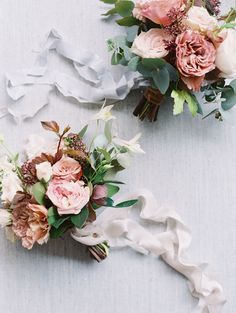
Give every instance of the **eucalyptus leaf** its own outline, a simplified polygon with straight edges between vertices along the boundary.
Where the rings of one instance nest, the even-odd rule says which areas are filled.
[[[137,35],[139,27],[138,25],[134,25],[126,29],[127,35],[126,40],[131,43],[132,43]]]
[[[153,73],[153,80],[156,88],[158,88],[162,94],[165,94],[169,87],[170,81],[169,73],[166,67],[164,67],[159,70],[157,70],[154,72]]]
[[[32,188],[32,193],[38,204],[42,205],[43,204],[44,204],[45,195],[46,193],[46,189],[43,183],[41,182],[37,182],[39,183],[34,184]]]
[[[82,228],[84,225],[89,215],[89,211],[87,207],[84,207],[79,214],[71,216],[70,219],[73,224],[74,225],[78,228]]]
[[[160,69],[164,67],[166,65],[166,61],[162,60],[164,59],[158,58],[143,58],[142,61],[142,63],[145,67],[153,70],[154,69]]]
[[[231,109],[236,103],[236,95],[233,88],[230,89],[230,90],[223,92],[222,93],[222,97],[223,99],[221,105],[222,109],[226,111]]]
[[[128,68],[133,71],[136,71],[137,70],[140,59],[140,57],[138,56],[134,56],[136,57],[131,58],[128,64]]]

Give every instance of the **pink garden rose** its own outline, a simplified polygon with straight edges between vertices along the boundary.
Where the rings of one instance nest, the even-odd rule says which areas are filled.
[[[168,51],[166,48],[166,42],[172,40],[172,37],[162,29],[158,29],[154,28],[146,32],[141,32],[135,39],[131,48],[131,51],[135,54],[143,58],[161,58],[165,57],[168,53]]]
[[[187,30],[181,34],[176,38],[176,42],[177,48],[176,47],[177,66],[182,76],[182,80],[185,82],[189,89],[193,89],[195,91],[199,91],[205,76],[205,74],[211,71],[215,68],[216,50],[212,42],[206,39],[206,37],[197,32],[191,30]]]
[[[49,184],[47,192],[48,197],[57,208],[57,210],[60,215],[73,214],[79,214],[85,205],[89,202],[90,196],[90,192],[89,187],[84,187],[84,183],[81,181],[73,181],[61,180],[53,179]]]
[[[63,157],[61,160],[54,164],[52,169],[53,173],[53,177],[58,179],[62,179],[70,181],[76,181],[80,179],[82,175],[82,168],[79,162],[69,157]]]
[[[160,24],[166,26],[170,25],[174,21],[170,18],[170,14],[171,10],[178,10],[176,11],[184,10],[186,1],[184,0],[148,0],[144,1],[142,0],[137,1],[137,2],[133,12],[134,17],[139,18],[137,19],[143,20],[143,18],[147,18],[157,24]]]
[[[17,203],[13,209],[12,216],[12,229],[16,236],[22,240],[22,246],[30,250],[36,242],[41,245],[47,242],[49,238],[50,225],[48,224],[47,217],[47,209],[42,205],[32,204],[24,200]],[[17,195],[16,197],[21,197]]]

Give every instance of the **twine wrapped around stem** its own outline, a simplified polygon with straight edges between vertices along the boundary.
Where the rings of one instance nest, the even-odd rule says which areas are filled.
[[[140,120],[144,120],[146,117],[151,122],[157,121],[157,117],[163,96],[160,92],[159,90],[148,87],[145,91],[143,96],[133,113],[135,116],[139,117]]]

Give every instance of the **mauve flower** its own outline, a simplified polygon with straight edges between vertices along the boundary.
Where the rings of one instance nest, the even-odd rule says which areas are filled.
[[[93,191],[91,198],[93,202],[94,202],[98,205],[104,205],[106,203],[105,199],[107,196],[107,187],[104,185],[95,185]]]
[[[47,242],[49,238],[50,225],[48,224],[47,215],[47,209],[42,205],[35,204],[30,202],[32,200],[29,195],[22,193],[18,193],[13,200],[13,204],[12,206],[13,210],[12,215],[12,229],[16,236],[22,240],[22,246],[30,250],[36,242],[41,245]]]
[[[85,187],[83,182],[79,181],[73,182],[75,181],[70,181],[54,179],[49,184],[47,192],[48,197],[57,208],[57,210],[60,215],[73,214],[79,214],[81,211],[89,201],[90,197],[90,192],[89,187]]]
[[[143,6],[139,14],[140,17],[145,17],[157,24],[161,24],[162,25],[167,26],[173,23],[173,21],[171,18],[171,10],[180,11],[184,10],[186,1],[184,0],[149,0]]]
[[[206,37],[197,32],[191,30],[187,30],[181,34],[176,38],[176,48],[177,66],[182,76],[182,80],[185,82],[189,89],[193,89],[195,91],[199,91],[205,76],[205,74],[211,71],[215,68],[216,50],[212,42],[206,39]]]
[[[156,29],[154,28],[146,32],[141,32],[135,39],[131,48],[131,51],[135,54],[143,58],[161,58],[165,57],[168,53],[168,51],[166,48],[166,42],[171,40],[173,38],[162,29]]]
[[[72,158],[68,157],[63,157],[61,160],[54,164],[52,168],[53,176],[54,178],[62,180],[60,179],[62,179],[70,181],[76,181],[80,179],[82,175],[82,169],[80,163]]]

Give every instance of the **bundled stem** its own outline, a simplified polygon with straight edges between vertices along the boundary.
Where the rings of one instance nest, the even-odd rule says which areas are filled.
[[[144,120],[146,117],[151,122],[157,121],[157,117],[163,96],[160,92],[159,90],[148,87],[145,91],[143,96],[138,105],[135,109],[133,113],[135,116],[139,117],[140,120]]]

